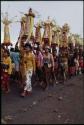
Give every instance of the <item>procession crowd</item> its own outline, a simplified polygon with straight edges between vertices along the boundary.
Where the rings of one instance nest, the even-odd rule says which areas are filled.
[[[64,84],[64,83],[66,80],[78,75],[84,73],[84,54],[83,47],[79,45],[80,46],[77,46],[73,47],[72,44],[68,45],[68,47],[59,47],[58,45],[54,46],[52,46],[46,45],[42,47],[41,45],[37,43],[32,46],[31,44],[27,42],[27,43],[24,44],[23,49],[20,50],[17,44],[16,44],[15,48],[11,47],[10,49],[6,49],[2,44],[1,49],[1,82],[1,87],[3,92],[8,93],[10,92],[11,85],[11,81],[16,82],[18,86],[18,89],[21,89],[21,96],[23,97],[27,95],[31,95],[33,90],[32,89],[33,86],[38,86],[42,88],[44,90],[48,89],[50,84],[53,86],[60,83]]]

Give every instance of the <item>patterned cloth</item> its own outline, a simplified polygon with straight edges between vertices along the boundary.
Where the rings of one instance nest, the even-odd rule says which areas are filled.
[[[28,69],[30,70],[26,71],[26,82],[25,80],[26,86],[25,84],[24,90],[30,92],[32,91],[31,80],[32,75],[33,71],[32,69]]]
[[[37,56],[36,54],[36,67],[42,67],[43,65],[43,57],[41,53],[40,52]]]

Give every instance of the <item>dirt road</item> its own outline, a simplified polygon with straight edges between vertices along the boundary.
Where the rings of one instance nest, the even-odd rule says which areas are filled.
[[[21,98],[19,95],[18,89],[14,83],[11,86],[11,91],[10,93],[6,95],[2,93],[2,119],[5,120],[6,123],[13,124],[22,124],[20,123],[27,124],[41,124],[39,123],[47,124],[51,123],[54,124],[65,123],[70,123],[77,124],[75,123],[83,124],[84,122],[84,90],[83,79],[83,75],[79,75],[69,80],[65,83],[65,85],[62,84],[58,84],[54,87],[50,86],[49,90],[45,91],[44,91],[39,88],[33,88],[33,92],[31,96],[28,96],[24,98]]]

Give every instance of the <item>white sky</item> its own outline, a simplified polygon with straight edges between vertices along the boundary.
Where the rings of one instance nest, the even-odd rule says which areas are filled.
[[[46,20],[49,15],[50,17],[55,19],[58,25],[59,24],[61,27],[64,23],[68,23],[70,27],[70,32],[75,33],[77,33],[83,37],[83,1],[4,1],[2,2],[1,0],[1,12],[3,12],[8,11],[9,15],[9,17],[10,19],[15,16],[18,15],[17,20],[21,20],[20,19],[22,15],[18,12],[27,12],[30,7],[35,10],[41,15],[40,19],[45,20]],[[11,40],[14,44],[16,42],[19,35],[20,27],[20,23],[12,23],[10,26],[10,30]],[[3,28],[3,24],[1,24],[1,41],[3,41],[3,33],[4,29]],[[37,18],[35,18],[35,23],[38,22],[39,19]]]

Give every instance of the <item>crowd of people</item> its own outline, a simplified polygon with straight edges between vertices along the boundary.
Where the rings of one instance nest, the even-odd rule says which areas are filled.
[[[32,46],[31,44],[27,42],[24,46],[23,49],[19,49],[19,48],[16,44],[15,48],[11,47],[10,49],[7,49],[3,46],[1,46],[1,78],[2,84],[1,82],[2,91],[6,92],[4,93],[9,93],[10,91],[11,85],[10,81],[17,83],[18,87],[18,89],[22,89],[21,90],[20,96],[24,97],[27,95],[31,95],[33,91],[32,88],[33,87],[38,86],[42,88],[43,90],[47,90],[48,89],[50,84],[53,86],[60,83],[64,84],[64,83],[66,80],[78,75],[84,73],[84,54],[83,47],[79,45],[80,46],[77,46],[73,47],[72,44],[68,45],[68,47],[59,47],[58,45],[54,46],[50,46],[48,45],[42,46],[39,44],[37,44],[37,43]]]

